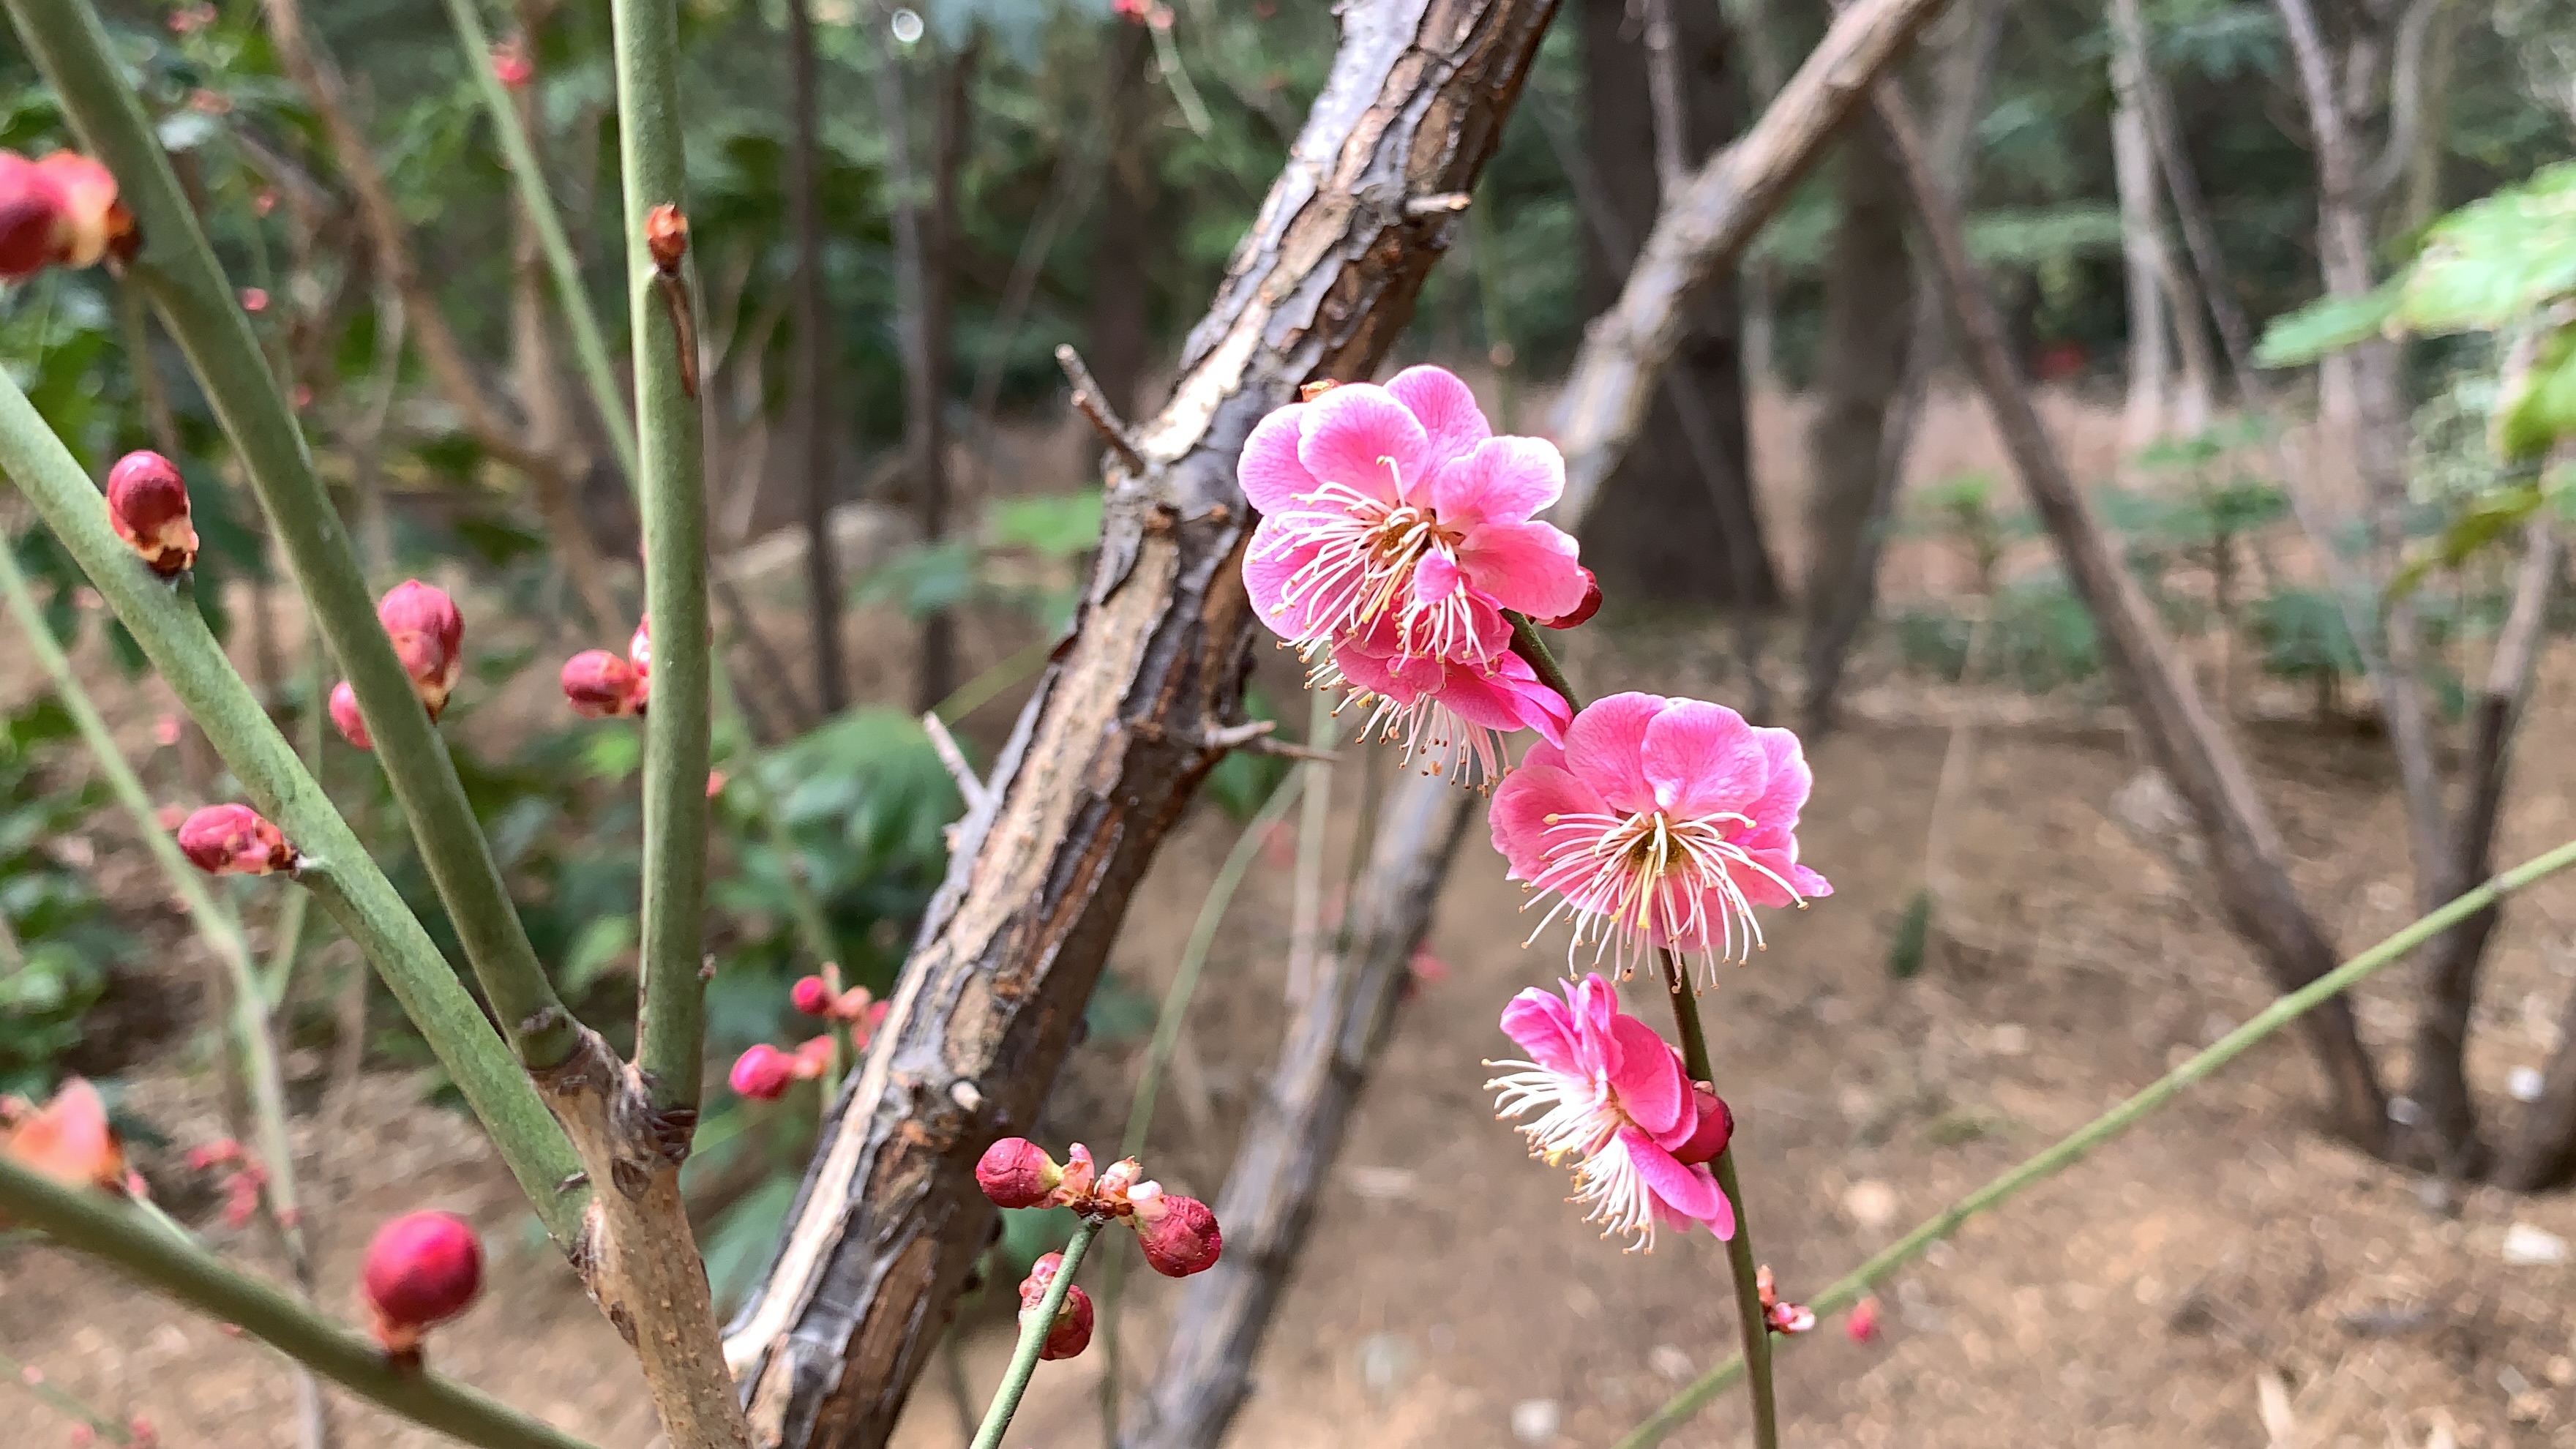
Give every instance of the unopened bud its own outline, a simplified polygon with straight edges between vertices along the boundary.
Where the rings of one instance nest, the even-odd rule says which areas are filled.
[[[65,1186],[122,1192],[129,1176],[121,1142],[108,1117],[102,1097],[86,1079],[71,1076],[42,1108],[26,1109],[13,1117],[6,1105],[0,1105],[0,1156]]]
[[[821,976],[810,975],[798,979],[791,988],[791,1005],[801,1014],[812,1016],[824,1016],[830,1013],[835,1003],[835,995]]]
[[[504,87],[514,90],[525,88],[534,78],[534,66],[523,42],[516,37],[502,41],[494,47],[491,59],[493,74]]]
[[[625,660],[604,649],[588,649],[571,657],[562,668],[560,681],[563,692],[576,713],[592,718],[632,715],[642,712],[644,697],[641,675]]]
[[[134,241],[133,218],[119,200],[115,178],[96,161],[73,152],[59,151],[33,162],[13,152],[0,152],[0,282],[22,281],[49,266],[88,267],[110,254],[129,255]]]
[[[176,830],[178,847],[196,867],[211,874],[263,875],[295,868],[300,857],[276,826],[245,805],[229,803],[204,807],[189,815]]]
[[[442,589],[410,579],[389,591],[379,603],[378,617],[421,701],[433,721],[441,714],[463,667],[461,616],[452,598]]]
[[[775,1100],[782,1096],[796,1076],[796,1062],[792,1056],[765,1042],[745,1050],[732,1067],[728,1079],[732,1090],[743,1097],[760,1100]]]
[[[1186,1196],[1157,1192],[1137,1201],[1133,1220],[1144,1257],[1155,1271],[1169,1277],[1186,1277],[1212,1267],[1220,1257],[1223,1237],[1214,1214],[1204,1202]]]
[[[1301,384],[1299,390],[1300,401],[1312,402],[1341,384],[1337,381],[1330,379],[1322,379]],[[1145,7],[1142,0],[1138,0],[1137,13],[1141,15]]]
[[[1845,1322],[1846,1333],[1852,1342],[1866,1345],[1875,1342],[1879,1335],[1879,1302],[1874,1296],[1865,1296],[1850,1309]]]
[[[157,574],[167,579],[191,567],[198,549],[198,536],[192,524],[188,491],[179,470],[163,455],[147,450],[128,453],[109,472],[106,499],[112,529]]]
[[[1041,1348],[1040,1359],[1052,1361],[1075,1358],[1088,1346],[1095,1323],[1095,1309],[1088,1295],[1079,1285],[1069,1286]],[[1038,1258],[1020,1288],[1022,1322],[1042,1308],[1045,1297],[1062,1267],[1063,1254],[1053,1251]]]
[[[826,1033],[808,1039],[800,1044],[790,1059],[794,1076],[801,1080],[819,1079],[828,1071],[834,1050],[834,1043],[830,1034]]]
[[[666,276],[677,276],[689,245],[689,224],[685,216],[675,205],[664,203],[651,208],[645,223],[645,235],[649,254],[659,272]]]
[[[1727,1149],[1734,1125],[1731,1110],[1706,1084],[1693,1083],[1693,1105],[1697,1113],[1696,1126],[1691,1136],[1671,1151],[1676,1160],[1686,1165],[1708,1162]]]
[[[1602,593],[1596,577],[1588,567],[1580,569],[1586,581],[1586,591],[1580,603],[1570,612],[1542,622],[1544,627],[1562,629],[1575,627],[1591,619],[1601,607]]]
[[[362,750],[372,750],[372,740],[366,728],[352,685],[345,680],[335,686],[329,698],[328,707],[330,717],[339,731],[350,744]]]
[[[1043,1205],[1064,1180],[1064,1170],[1041,1148],[1025,1138],[1010,1137],[998,1140],[982,1155],[975,1170],[978,1185],[988,1199],[1003,1208],[1028,1208]]]
[[[479,1294],[483,1261],[479,1239],[470,1223],[450,1213],[423,1210],[398,1217],[380,1228],[367,1248],[362,1268],[362,1290],[373,1312],[376,1336],[389,1352],[399,1355],[417,1354],[424,1330],[461,1314]]]

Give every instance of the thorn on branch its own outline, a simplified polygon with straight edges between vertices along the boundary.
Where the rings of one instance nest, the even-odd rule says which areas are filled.
[[[1457,214],[1466,210],[1473,200],[1468,192],[1446,192],[1409,198],[1403,205],[1404,214],[1409,218],[1424,218]]]
[[[1255,720],[1208,731],[1199,742],[1203,747],[1216,750],[1241,749],[1251,753],[1296,760],[1331,763],[1339,759],[1334,752],[1276,738],[1273,734],[1277,721]]]
[[[941,761],[959,788],[970,815],[982,811],[989,801],[989,790],[976,774],[951,733],[935,711],[924,713],[921,722]]]
[[[1069,345],[1059,345],[1055,351],[1056,358],[1072,387],[1071,404],[1086,418],[1132,476],[1141,479],[1148,473],[1147,464],[1129,426],[1119,418],[1077,352]]]

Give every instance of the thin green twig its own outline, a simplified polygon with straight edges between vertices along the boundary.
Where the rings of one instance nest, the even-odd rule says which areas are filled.
[[[2495,877],[2428,914],[2312,982],[2277,999],[2250,1020],[2078,1130],[1963,1197],[1807,1301],[1819,1317],[1847,1309],[1876,1284],[1975,1217],[2065,1170],[2304,1014],[2408,956],[2418,946],[2512,894],[2576,865],[2576,841],[2571,841]],[[1682,1425],[1744,1372],[1741,1358],[1722,1363],[1681,1391],[1619,1443],[1618,1449],[1646,1449]]]
[[[1013,1359],[986,1412],[970,1449],[998,1449],[1037,1365],[1047,1337],[1073,1285],[1074,1276],[1101,1224],[1086,1218],[1077,1227],[1063,1250],[1062,1261],[1037,1311],[1023,1317]]]
[[[36,1366],[24,1363],[5,1354],[0,1354],[0,1374],[18,1383],[38,1399],[62,1414],[88,1426],[96,1435],[111,1445],[126,1446],[134,1443],[134,1436],[126,1424],[116,1421],[77,1396],[52,1384]]]
[[[581,1441],[439,1375],[396,1367],[379,1346],[320,1316],[315,1310],[265,1282],[236,1271],[205,1251],[148,1223],[127,1203],[95,1191],[66,1187],[0,1156],[0,1210],[67,1247],[99,1259],[147,1287],[260,1339],[298,1362],[396,1414],[484,1449],[590,1449]]]
[[[686,257],[663,276],[647,241],[648,217],[661,206],[686,210],[676,6],[668,0],[611,0],[627,275],[636,393],[647,607],[654,625],[653,699],[645,724],[642,966],[637,1059],[657,1108],[695,1108],[702,1087],[704,1019],[703,936],[713,675],[700,409],[697,394],[693,294]]]
[[[572,1050],[577,1033],[536,958],[447,752],[380,624],[347,532],[312,465],[305,441],[95,10],[54,0],[5,0],[21,38],[82,142],[114,174],[143,239],[143,250],[126,267],[128,281],[146,291],[187,357],[215,414],[243,460],[310,613],[353,688],[375,749],[412,828],[419,852],[488,998],[521,1059],[535,1066],[554,1066]],[[197,713],[198,723],[228,756],[242,746],[247,720]]]

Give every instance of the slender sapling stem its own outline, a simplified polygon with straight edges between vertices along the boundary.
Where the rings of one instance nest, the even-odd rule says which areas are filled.
[[[987,1410],[970,1449],[998,1449],[1020,1403],[1056,1318],[1073,1286],[1076,1271],[1102,1224],[1087,1218],[1080,1222],[1063,1250],[1063,1258],[1035,1314],[1024,1313],[1012,1361]]]

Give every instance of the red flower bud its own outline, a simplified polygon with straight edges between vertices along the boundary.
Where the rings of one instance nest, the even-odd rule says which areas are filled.
[[[644,701],[641,677],[627,661],[604,649],[590,649],[572,656],[564,665],[560,677],[562,690],[575,712],[585,717],[596,718],[640,714]]]
[[[422,1210],[395,1219],[380,1228],[368,1246],[362,1268],[362,1290],[373,1312],[376,1337],[392,1354],[416,1354],[425,1329],[461,1314],[479,1294],[483,1261],[479,1240],[471,1224],[450,1213]]]
[[[256,314],[264,312],[269,305],[269,295],[264,288],[249,287],[239,290],[239,302],[245,312]]]
[[[732,1068],[728,1079],[732,1090],[743,1097],[761,1100],[777,1100],[796,1077],[796,1058],[763,1042],[744,1051]]]
[[[658,271],[667,276],[677,275],[689,245],[689,224],[685,216],[675,205],[664,203],[654,206],[648,213],[645,229],[648,251]]]
[[[120,1140],[108,1118],[102,1097],[87,1080],[68,1077],[45,1107],[13,1113],[9,1101],[0,1101],[0,1156],[67,1186],[123,1192],[128,1174]]]
[[[1875,1297],[1864,1297],[1850,1309],[1845,1322],[1846,1333],[1852,1342],[1866,1345],[1875,1341],[1879,1335],[1879,1303]]]
[[[995,1205],[1006,1208],[1025,1208],[1043,1205],[1064,1179],[1063,1171],[1044,1150],[1026,1139],[1013,1137],[998,1140],[982,1155],[975,1170],[979,1188]]]
[[[329,715],[338,730],[351,745],[363,750],[372,750],[372,742],[365,725],[352,685],[344,680],[334,687],[328,702]]]
[[[1602,602],[1602,592],[1592,571],[1587,568],[1581,568],[1587,587],[1582,601],[1570,612],[1542,622],[1545,627],[1556,629],[1572,628],[1590,620],[1598,611]]]
[[[1070,1286],[1041,1348],[1040,1359],[1052,1361],[1077,1357],[1087,1346],[1095,1324],[1095,1309],[1088,1295],[1080,1286]],[[1022,1321],[1039,1310],[1062,1264],[1063,1254],[1054,1251],[1039,1258],[1020,1288]]]
[[[115,179],[98,162],[74,152],[59,151],[33,162],[13,152],[0,152],[0,281],[20,281],[49,266],[88,267],[113,251],[126,255],[133,238],[133,217],[119,201]]]
[[[827,1032],[808,1039],[799,1045],[791,1057],[793,1075],[800,1080],[820,1079],[829,1068],[834,1046],[833,1038]]]
[[[1711,1161],[1728,1146],[1734,1124],[1731,1109],[1705,1084],[1693,1083],[1695,1105],[1698,1115],[1692,1136],[1671,1151],[1676,1160],[1686,1165]]]
[[[492,54],[492,71],[503,86],[513,90],[525,88],[533,79],[534,67],[523,43],[516,37],[502,41],[494,47]]]
[[[411,579],[390,590],[380,602],[377,615],[420,699],[433,721],[440,715],[463,668],[461,614],[446,591]]]
[[[204,807],[189,815],[176,830],[179,848],[195,866],[211,874],[262,875],[295,868],[300,858],[276,826],[246,806],[235,803]]]
[[[157,574],[168,578],[192,566],[198,547],[198,537],[191,523],[189,495],[179,470],[164,456],[148,450],[128,453],[110,469],[106,495],[109,518],[114,531]]]
[[[1141,1184],[1129,1194],[1136,1208],[1133,1220],[1145,1258],[1154,1270],[1168,1277],[1186,1277],[1214,1266],[1222,1251],[1222,1235],[1212,1210],[1196,1198],[1145,1190],[1147,1185]]]
[[[798,1013],[813,1016],[825,1016],[831,1011],[835,1001],[831,987],[819,976],[808,975],[796,981],[791,988],[791,1004]]]

